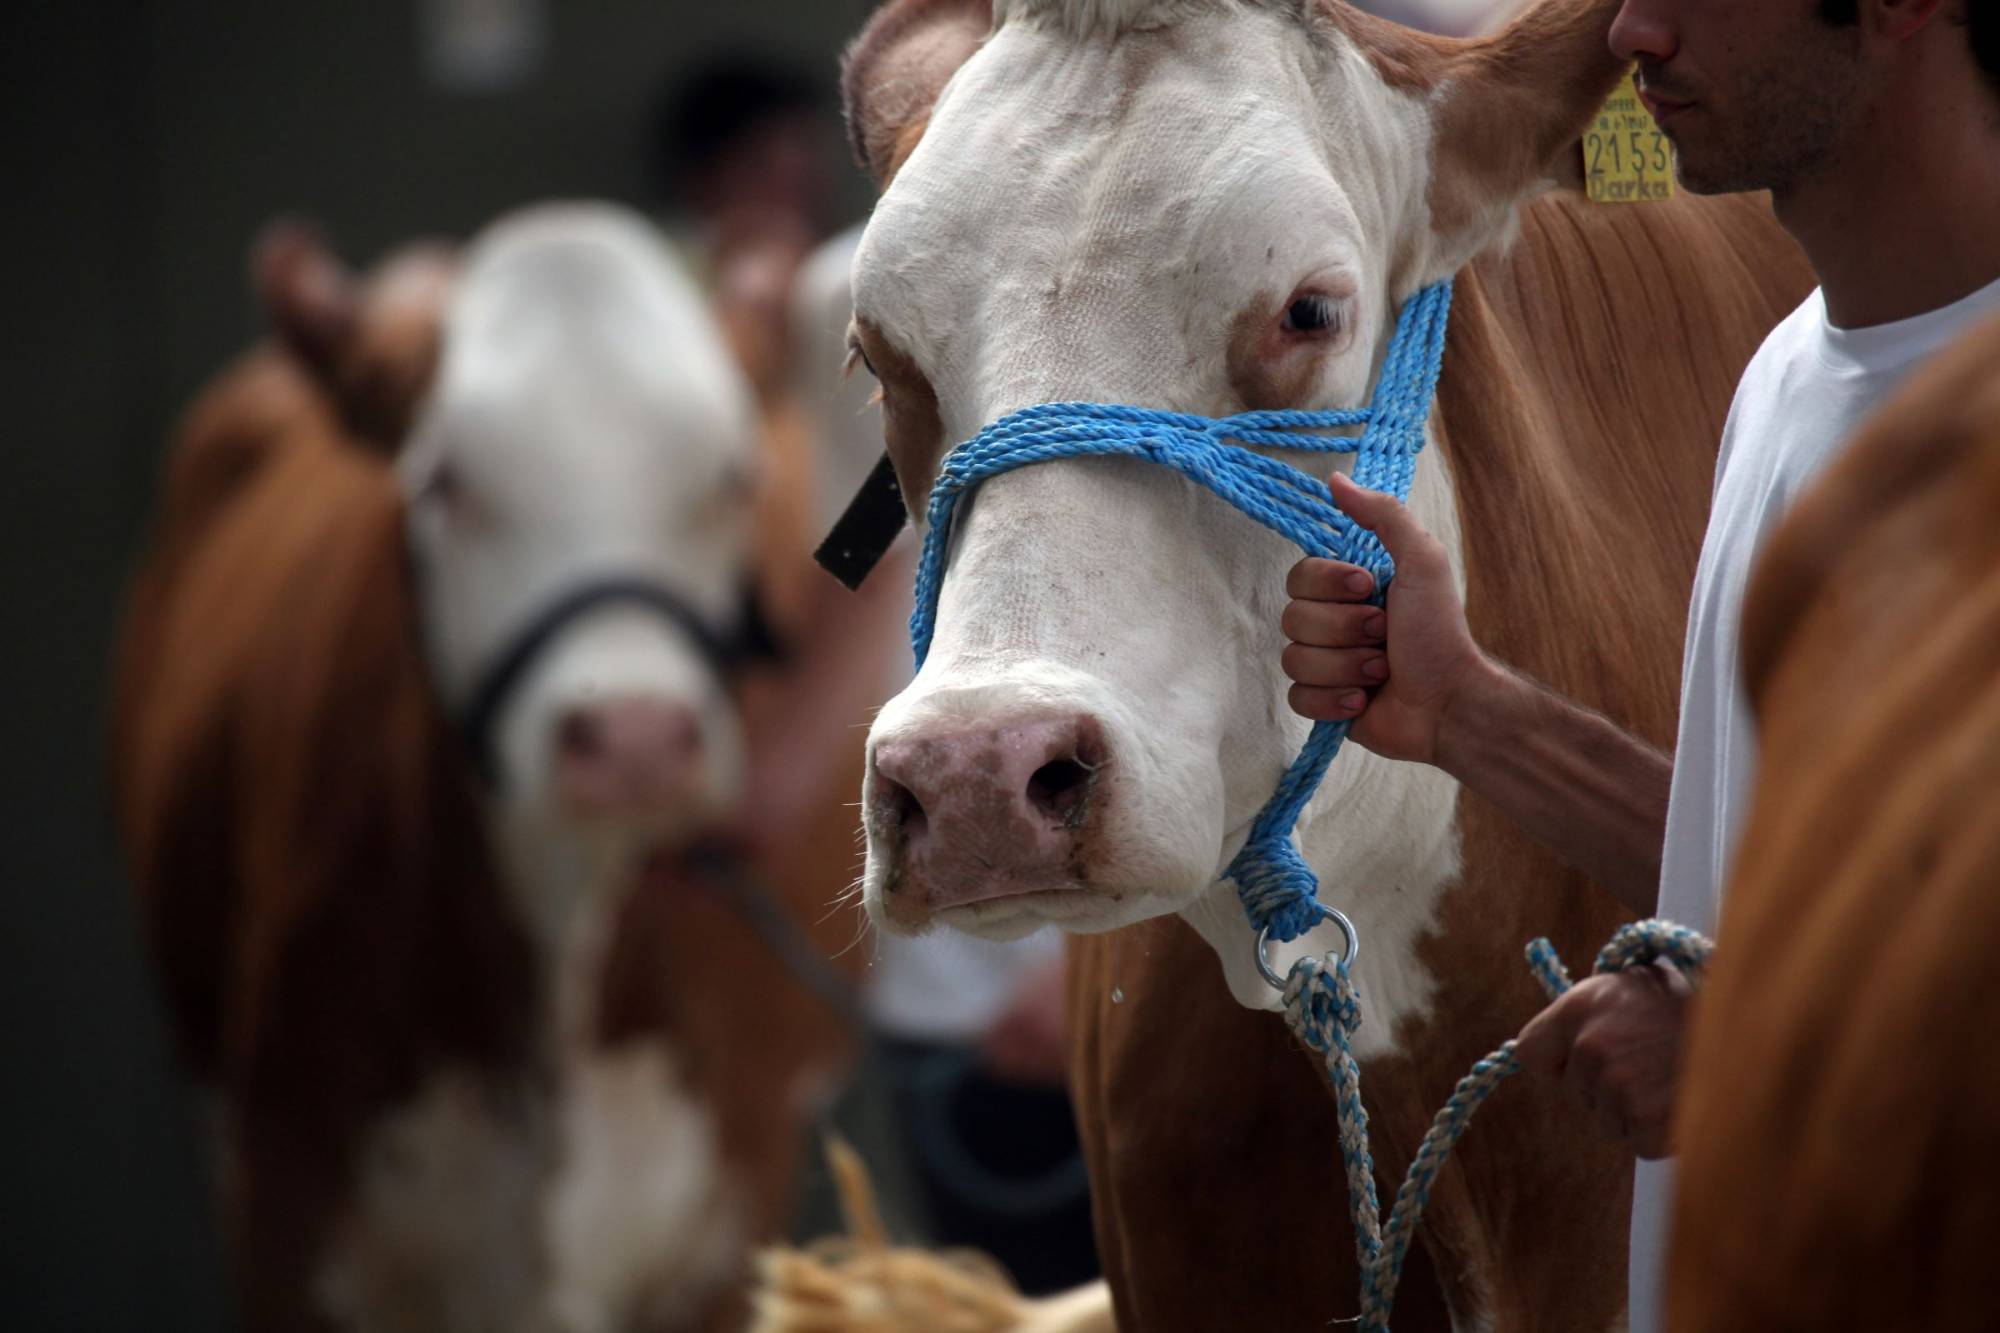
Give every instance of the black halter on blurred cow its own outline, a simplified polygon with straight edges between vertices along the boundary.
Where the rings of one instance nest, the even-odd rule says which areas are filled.
[[[803,1119],[847,1057],[835,975],[798,960],[837,953],[853,926],[827,917],[854,863],[853,817],[840,800],[860,770],[859,738],[748,876],[720,874],[691,851],[735,817],[759,730],[753,695],[785,693],[740,672],[747,588],[797,581],[808,533],[781,529],[797,471],[758,465],[768,446],[748,387],[696,291],[643,221],[606,206],[561,204],[502,219],[460,254],[409,250],[358,282],[307,232],[281,227],[258,247],[257,282],[276,333],[197,402],[171,455],[156,540],[136,583],[120,657],[114,758],[120,825],[185,1058],[220,1095],[223,1210],[250,1329],[691,1330],[736,1326],[747,1254],[785,1219]],[[753,878],[777,887],[762,903],[742,897]]]

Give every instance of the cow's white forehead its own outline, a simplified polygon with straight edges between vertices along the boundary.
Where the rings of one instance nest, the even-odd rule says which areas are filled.
[[[629,434],[642,417],[673,426],[678,450],[738,452],[748,446],[752,408],[719,331],[693,283],[651,227],[634,214],[606,205],[561,203],[519,213],[485,232],[472,247],[447,320],[445,355],[432,401],[435,411],[478,419],[478,437],[494,449],[511,440],[547,450],[547,428],[579,436],[579,423],[597,420],[610,434]]]
[[[1057,22],[1078,33],[1117,32],[1141,26],[1155,26],[1172,21],[1198,7],[1218,8],[1247,0],[995,0],[993,10],[997,23],[1018,16]]]
[[[1280,300],[1302,281],[1353,287],[1359,298],[1356,354],[1334,359],[1315,391],[1320,402],[1358,401],[1387,312],[1399,238],[1428,223],[1420,212],[1429,163],[1429,115],[1419,101],[1386,87],[1366,60],[1335,34],[1311,35],[1296,18],[1229,6],[1142,31],[1081,33],[1051,22],[1005,22],[946,87],[924,136],[878,206],[856,260],[856,309],[914,356],[935,387],[949,438],[963,438],[996,415],[1034,401],[1079,397],[1213,412],[1225,404],[1227,322],[1255,299]]]
[[[446,319],[443,362],[401,464],[412,495],[411,525],[426,573],[428,632],[448,691],[458,693],[509,634],[564,588],[607,575],[651,577],[674,589],[719,622],[732,610],[740,578],[743,535],[732,479],[753,467],[756,436],[752,396],[700,294],[656,232],[637,214],[608,205],[562,203],[518,213],[488,229],[473,243]],[[441,468],[449,472],[453,502],[425,498]]]

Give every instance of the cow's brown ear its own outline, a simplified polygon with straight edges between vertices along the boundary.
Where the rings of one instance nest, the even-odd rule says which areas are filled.
[[[268,225],[253,248],[252,280],[271,332],[307,371],[358,446],[392,454],[399,447],[436,370],[445,308],[458,265],[454,248],[438,240],[412,243],[376,266],[365,280],[351,271],[312,227],[289,220]]]
[[[842,68],[842,94],[851,143],[859,164],[884,188],[919,140],[943,86],[986,37],[992,25],[991,0],[887,0],[846,50]]]
[[[1443,233],[1457,229],[1476,250],[1522,199],[1563,175],[1574,158],[1576,140],[1615,86],[1625,66],[1610,50],[1607,37],[1621,0],[1544,0],[1497,34],[1470,42],[1455,54],[1439,105],[1432,199],[1434,226]]]
[[[1443,268],[1464,262],[1502,231],[1516,205],[1548,184],[1574,183],[1580,178],[1573,160],[1577,138],[1613,88],[1625,66],[1609,50],[1608,35],[1622,0],[1542,0],[1500,31],[1473,39],[1434,38],[1366,15],[1332,0],[1335,20],[1371,60],[1389,84],[1428,99],[1434,115],[1434,156],[1429,202]]]
[[[257,299],[274,334],[314,372],[330,380],[357,332],[360,312],[359,284],[349,269],[329,248],[316,227],[289,218],[268,224],[253,244],[250,273]]]

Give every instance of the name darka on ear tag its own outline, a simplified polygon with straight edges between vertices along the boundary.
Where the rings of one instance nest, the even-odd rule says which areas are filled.
[[[1580,138],[1587,195],[1592,203],[1654,202],[1670,199],[1674,192],[1674,148],[1637,94],[1633,71],[1629,70]]]

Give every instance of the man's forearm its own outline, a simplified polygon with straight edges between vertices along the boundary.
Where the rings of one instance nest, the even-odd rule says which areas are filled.
[[[1489,800],[1528,833],[1589,874],[1641,917],[1655,911],[1671,772],[1671,758],[1593,711],[1580,707],[1506,667],[1493,663],[1486,675],[1459,695],[1438,728],[1437,765]]]

